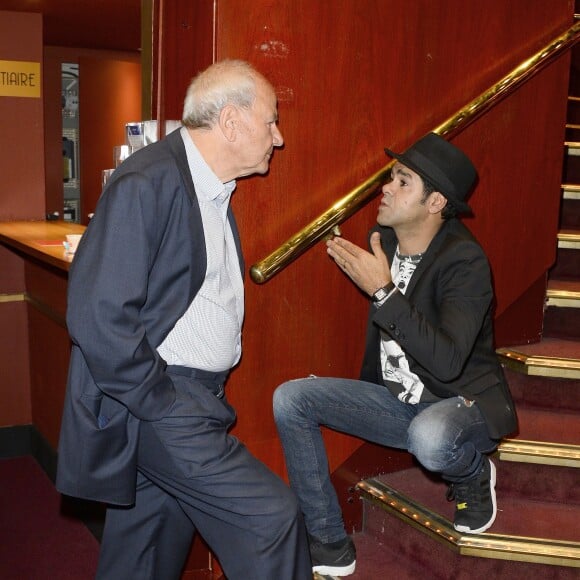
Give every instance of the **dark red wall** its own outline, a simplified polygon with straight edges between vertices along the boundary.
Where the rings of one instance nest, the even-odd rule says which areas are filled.
[[[88,223],[88,215],[94,211],[102,190],[102,169],[114,168],[113,153],[115,146],[126,144],[125,123],[141,121],[141,68],[139,60],[135,57],[132,61],[101,57],[83,57],[79,58],[80,94],[79,106],[80,128],[80,161],[82,204],[82,223]]]
[[[237,57],[249,59],[273,81],[279,98],[280,126],[286,145],[274,154],[269,177],[242,180],[233,198],[249,266],[266,255],[386,163],[383,146],[401,150],[460,109],[573,24],[571,3],[566,0],[544,3],[494,1],[467,4],[460,0],[367,2],[347,0],[337,4],[296,0],[283,4],[260,0],[250,3],[231,0],[217,5],[216,58]],[[467,221],[490,255],[497,296],[497,315],[504,313],[554,262],[569,62],[566,55],[453,139],[471,155],[479,169],[480,181],[472,199],[475,217]],[[237,432],[257,453],[278,469],[280,465],[279,445],[271,416],[271,395],[277,383],[308,374],[358,376],[367,306],[363,297],[329,260],[321,243],[264,285],[247,284],[247,317],[244,329],[244,356],[228,387],[239,414]],[[376,199],[343,225],[343,234],[362,245],[376,215]],[[331,434],[331,463],[337,466],[358,442]],[[532,319],[529,312],[519,318],[514,333],[538,333],[541,316],[537,316],[532,330],[526,329]],[[541,313],[541,301],[533,305]]]
[[[0,220],[31,218],[40,218],[44,216],[44,158],[42,154],[44,146],[43,109],[43,98],[10,97],[0,96],[0,141],[2,154],[0,156]],[[13,12],[0,12],[0,60],[33,62],[42,64],[42,17],[38,14],[25,14]]]
[[[153,88],[152,103],[153,117],[162,120],[181,119],[185,92],[192,77],[212,63],[214,55],[214,0],[197,0],[193,2],[186,0],[162,0],[154,3],[153,46]]]
[[[41,218],[44,214],[44,193],[43,118],[42,98],[14,97],[0,97],[0,220],[7,220],[27,218]],[[31,423],[31,408],[28,339],[28,329],[25,303],[22,298],[25,288],[23,261],[0,245],[0,370],[0,426]],[[0,12],[0,59],[42,63],[42,20],[40,15]]]

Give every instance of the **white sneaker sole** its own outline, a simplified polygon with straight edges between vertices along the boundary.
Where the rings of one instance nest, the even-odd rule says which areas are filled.
[[[324,565],[313,566],[312,571],[324,575],[338,576],[338,577],[350,575],[354,573],[356,565],[356,559],[352,563],[347,566],[337,567],[330,566]]]
[[[474,530],[467,527],[459,525],[454,527],[457,531],[470,534],[476,534],[481,533],[485,531],[491,527],[494,522],[496,518],[497,512],[497,506],[495,489],[496,481],[496,469],[494,463],[489,459],[490,467],[490,491],[493,507],[493,511],[491,519],[483,526],[479,528]]]

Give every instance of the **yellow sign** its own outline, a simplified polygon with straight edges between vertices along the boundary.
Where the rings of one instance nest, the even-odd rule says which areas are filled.
[[[0,96],[23,97],[32,97],[39,98],[41,95],[41,78],[40,63],[35,62],[13,61],[0,60]]]

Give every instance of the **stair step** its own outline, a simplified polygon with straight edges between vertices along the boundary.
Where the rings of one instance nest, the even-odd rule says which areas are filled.
[[[555,580],[578,580],[578,567],[545,564],[539,559],[533,562],[521,561],[509,550],[504,553],[495,553],[491,558],[489,553],[468,554],[469,545],[459,548],[451,547],[447,541],[430,541],[422,530],[393,515],[374,503],[363,500],[366,524],[364,534],[355,534],[353,538],[357,547],[357,570],[348,580],[379,580],[393,578],[400,580],[416,580],[423,577],[432,580],[471,580],[478,578],[521,580],[528,580],[537,578]],[[402,564],[408,566],[408,571],[403,570],[401,574],[390,574],[392,563],[398,571]]]
[[[510,368],[504,366],[504,372],[512,394],[516,407],[522,406],[530,408],[535,408],[557,413],[561,411],[580,413],[580,397],[578,393],[580,389],[580,379],[574,379],[523,374]]]
[[[556,261],[549,272],[549,277],[555,279],[559,278],[564,279],[576,279],[580,278],[578,263],[578,253],[576,249],[558,248],[557,253]]]
[[[559,230],[573,230],[580,231],[580,198],[574,199],[562,195],[562,198],[560,208],[560,217]]]
[[[549,279],[546,294],[546,305],[567,308],[580,308],[580,281],[576,280],[567,280]]]
[[[557,236],[558,244],[558,248],[576,249],[576,250],[580,249],[580,230],[570,229],[563,229],[558,232]]]
[[[478,578],[521,580],[541,579],[560,580],[578,580],[578,570],[572,567],[552,566],[544,564],[474,557],[465,557],[425,538],[422,532],[410,527],[406,523],[365,501],[365,517],[370,520],[369,531],[352,535],[357,549],[357,566],[353,575],[348,577],[349,580],[416,580],[422,578],[430,580],[471,580]],[[342,580],[338,577],[315,575],[313,580]]]
[[[504,367],[504,372],[512,394],[518,418],[518,429],[516,433],[510,435],[510,440],[514,440],[521,444],[529,442],[540,447],[550,444],[563,450],[565,445],[580,446],[580,398],[578,394],[580,390],[580,379],[563,378],[524,374],[508,367]]]
[[[498,515],[491,531],[481,534],[463,534],[456,531],[452,524],[454,504],[445,500],[446,485],[442,480],[417,467],[361,481],[357,486],[362,498],[447,547],[450,551],[460,555],[575,568],[580,567],[580,528],[576,525],[580,514],[580,491],[576,469],[568,467],[558,467],[518,464],[496,460],[498,475],[497,493],[498,497]],[[387,534],[391,524],[384,520],[374,532]],[[365,533],[371,533],[370,516],[365,516]],[[530,498],[522,496],[521,490],[532,493]],[[383,543],[387,544],[392,540],[386,537]],[[510,472],[514,474],[510,485]],[[549,577],[537,574],[532,577]]]
[[[580,142],[572,141],[565,141],[564,145],[569,156],[580,156]]]
[[[558,270],[554,270],[550,275],[547,287],[542,336],[545,338],[555,338],[580,341],[580,280],[567,278],[568,272],[565,267],[567,262]]]
[[[507,367],[526,375],[575,379],[580,378],[580,342],[576,341],[553,338],[545,338],[537,343],[500,348],[496,350],[501,362]]]
[[[561,410],[543,409],[515,403],[518,419],[518,429],[517,433],[509,436],[519,440],[528,440],[538,442],[548,441],[554,444],[573,445],[580,445],[580,414]]]
[[[563,197],[566,199],[580,199],[580,185],[572,184],[563,184],[562,187]]]
[[[565,307],[558,302],[556,305],[549,304],[544,313],[543,329],[542,334],[545,339],[552,338],[580,341],[580,304],[578,300],[575,308]]]

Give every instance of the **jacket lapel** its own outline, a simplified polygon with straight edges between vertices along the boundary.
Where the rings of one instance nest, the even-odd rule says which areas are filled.
[[[421,278],[423,273],[428,269],[435,260],[452,224],[454,220],[450,220],[443,223],[441,227],[429,245],[423,257],[412,276],[405,293],[406,296],[410,297]],[[397,240],[393,230],[390,228],[379,226],[372,231],[380,231],[382,238],[383,248],[388,257],[390,264],[392,264],[397,245]]]
[[[193,205],[197,217],[201,220],[201,214],[197,197],[186,154],[185,147],[181,135],[181,131],[172,131],[166,138],[172,152],[174,156],[187,191]],[[230,204],[228,208],[228,217],[231,227],[237,251],[242,278],[244,276],[245,267],[242,252],[240,239],[236,221]]]

